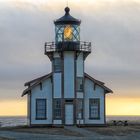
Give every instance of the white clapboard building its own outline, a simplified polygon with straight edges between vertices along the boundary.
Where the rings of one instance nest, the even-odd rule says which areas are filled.
[[[112,93],[112,90],[106,87],[104,83],[100,81],[95,79],[86,73],[85,74],[84,62],[87,57],[91,52],[91,42],[80,42],[80,27],[81,21],[75,18],[70,15],[70,10],[67,6],[65,9],[65,15],[57,20],[54,21],[55,27],[55,42],[45,42],[45,55],[47,55],[52,63],[52,72],[48,74],[38,78],[25,83],[26,88],[23,92],[22,96],[27,95],[28,105],[28,124],[31,126],[36,126],[40,125],[42,126],[69,125],[94,126],[99,125],[105,125],[106,123],[105,102],[105,98],[107,93]]]

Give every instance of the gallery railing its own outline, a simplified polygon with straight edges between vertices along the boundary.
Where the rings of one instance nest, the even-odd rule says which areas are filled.
[[[91,51],[91,42],[61,42],[57,43],[53,42],[45,42],[45,54],[49,53],[49,52],[64,51],[80,51],[90,53]]]

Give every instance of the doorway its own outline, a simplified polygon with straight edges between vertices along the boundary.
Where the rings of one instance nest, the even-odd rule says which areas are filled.
[[[74,116],[73,112],[74,114],[73,108],[73,104],[66,104],[65,107],[65,124],[68,125],[73,125],[74,123]]]

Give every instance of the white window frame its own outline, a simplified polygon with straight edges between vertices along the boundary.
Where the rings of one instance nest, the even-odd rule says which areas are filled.
[[[36,120],[44,120],[47,119],[47,99],[45,99],[43,98],[43,99],[36,99]],[[41,103],[38,102],[40,102],[43,101],[44,106],[41,106]],[[42,117],[41,114],[42,114]],[[39,114],[39,113],[41,113]],[[40,105],[39,104],[40,104]]]
[[[56,74],[57,73],[62,71],[62,61],[60,57],[56,57],[55,59],[54,57],[53,64],[53,70]]]
[[[76,91],[79,92],[83,92],[84,88],[84,82],[83,77],[77,77],[76,80]]]
[[[53,101],[53,111],[54,113],[53,113],[53,117],[54,119],[61,119],[62,118],[62,100],[59,98],[59,99],[54,99],[54,101]],[[59,102],[59,105],[57,103]],[[57,102],[57,101],[59,101]],[[57,114],[57,113],[59,113]],[[59,115],[58,115],[59,114]]]
[[[91,98],[93,99],[89,99],[89,119],[100,119],[100,98]]]

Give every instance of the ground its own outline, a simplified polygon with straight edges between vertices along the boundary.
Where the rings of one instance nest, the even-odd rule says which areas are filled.
[[[98,127],[90,127],[78,128],[75,126],[68,126],[64,128],[29,128],[24,126],[24,127],[3,128],[0,128],[0,140],[26,140],[30,139],[31,140],[140,140],[140,125],[132,125],[130,126],[116,126]]]

